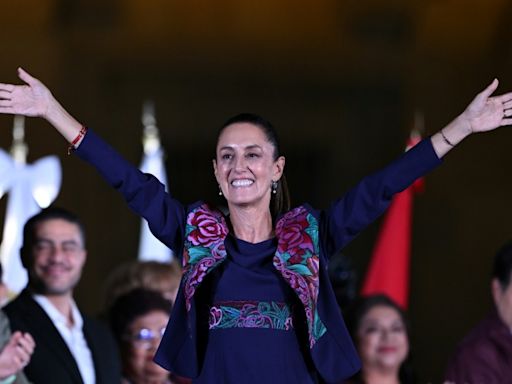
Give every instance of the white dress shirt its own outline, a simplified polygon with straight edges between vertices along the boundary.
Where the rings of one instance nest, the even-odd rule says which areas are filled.
[[[75,360],[83,380],[84,384],[95,384],[95,370],[91,351],[88,346],[83,333],[83,319],[74,301],[72,300],[71,310],[72,312],[73,325],[69,328],[67,317],[60,313],[54,305],[44,295],[33,294],[33,298],[42,308],[51,320],[67,345]]]

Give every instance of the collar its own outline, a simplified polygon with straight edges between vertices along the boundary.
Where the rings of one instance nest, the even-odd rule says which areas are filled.
[[[67,317],[60,312],[51,302],[46,296],[38,294],[32,294],[33,299],[39,304],[54,324],[59,324],[67,327],[72,330],[82,329],[83,323],[83,319],[76,305],[75,301],[71,298],[71,313],[73,321],[73,326],[69,328],[68,325]]]

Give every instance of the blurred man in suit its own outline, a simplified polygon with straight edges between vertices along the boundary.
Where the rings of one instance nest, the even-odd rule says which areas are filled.
[[[112,336],[104,326],[84,315],[79,311],[73,298],[73,290],[80,279],[86,256],[84,228],[79,219],[73,213],[57,208],[48,208],[29,219],[24,227],[23,240],[21,251],[22,262],[29,275],[29,282],[19,296],[5,307],[12,329],[31,333],[37,346],[30,362],[24,369],[28,379],[38,384],[52,383],[109,384],[120,382],[120,367],[117,350]]]
[[[499,384],[512,383],[512,246],[512,242],[508,242],[495,256],[491,286],[492,295],[495,306],[489,315],[476,326],[463,340],[459,345],[448,366],[445,376],[446,381],[450,383],[478,384],[482,383],[489,384]]]

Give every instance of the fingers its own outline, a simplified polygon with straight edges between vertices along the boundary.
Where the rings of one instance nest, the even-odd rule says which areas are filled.
[[[31,354],[28,353],[22,349],[19,349],[13,357],[13,360],[18,367],[20,368],[24,368],[30,361]]]
[[[25,333],[21,335],[20,336],[17,341],[17,347],[21,348],[22,349],[30,355],[33,353],[35,346],[35,342],[29,333]]]
[[[22,368],[28,364],[35,347],[35,343],[33,339],[30,334],[17,331],[11,337],[8,343],[2,352],[3,353],[10,353],[14,366],[18,366],[17,370]]]
[[[1,87],[0,89],[0,99],[4,99],[9,100],[11,97],[11,92],[5,91],[6,90],[1,90]]]
[[[0,114],[16,114],[12,108],[8,107],[0,107]]]
[[[487,98],[497,89],[499,82],[496,78],[495,78],[488,87],[483,90],[480,94],[480,96]]]
[[[499,102],[503,104],[504,108],[511,108],[512,106],[512,92],[497,96],[494,98],[499,101]]]
[[[38,81],[38,80],[30,75],[30,74],[20,67],[18,69],[18,74],[19,78],[29,85],[31,86],[35,85]]]
[[[501,122],[501,126],[510,125],[512,125],[512,118],[503,118]]]
[[[0,90],[3,91],[10,93],[11,92],[14,90],[15,86],[11,84],[8,84],[0,83]]]

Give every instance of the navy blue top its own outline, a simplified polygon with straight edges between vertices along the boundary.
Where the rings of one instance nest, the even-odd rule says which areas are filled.
[[[160,365],[182,376],[194,377],[197,383],[314,383],[316,371],[327,382],[338,382],[355,373],[360,364],[340,313],[327,273],[327,261],[329,256],[342,248],[387,208],[393,196],[440,163],[428,138],[383,169],[365,178],[324,211],[315,210],[307,205],[301,206],[318,221],[320,267],[313,283],[318,283],[317,313],[324,330],[313,346],[308,343],[308,329],[304,329],[305,308],[283,278],[282,271],[277,271],[272,260],[276,252],[277,240],[273,239],[257,244],[252,244],[235,239],[229,233],[224,242],[228,258],[200,280],[190,308],[186,305],[189,298],[182,281],[170,320],[155,359]],[[121,192],[130,207],[137,213],[146,218],[153,233],[180,256],[184,250],[187,215],[201,203],[185,206],[165,192],[165,187],[150,175],[140,172],[90,130],[76,151],[79,156],[93,165],[115,189]],[[285,308],[290,308],[292,321],[288,321]],[[250,312],[254,317],[246,316],[245,307],[253,308]]]
[[[221,329],[210,329],[206,338],[204,365],[198,378],[192,382],[200,384],[207,383],[287,383],[308,384],[315,383],[316,374],[309,355],[309,349],[300,347],[299,338],[306,337],[305,328],[298,325],[301,319],[298,315],[294,320],[294,327],[287,330],[257,327],[251,328],[229,327]],[[285,303],[294,308],[299,308],[296,295],[271,263],[276,251],[277,243],[275,238],[254,244],[229,236],[225,243],[229,257],[216,271],[212,272],[211,282],[204,282],[205,286],[199,289],[211,291],[213,304],[236,302],[274,302]],[[205,296],[200,296],[199,301]],[[204,322],[204,318],[199,320]]]

